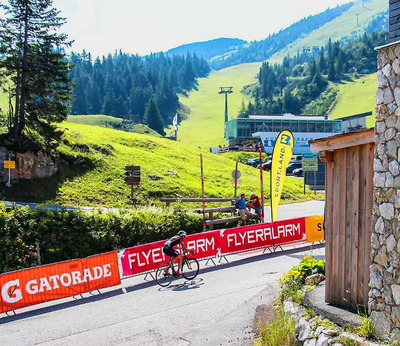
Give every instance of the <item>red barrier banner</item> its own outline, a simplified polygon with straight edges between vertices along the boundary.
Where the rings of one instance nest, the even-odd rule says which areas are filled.
[[[272,223],[256,224],[243,227],[238,227],[229,229],[205,232],[189,235],[184,240],[186,247],[196,250],[194,257],[198,259],[216,256],[219,254],[224,254],[253,249],[261,247],[289,243],[306,239],[306,227],[305,218],[300,218],[296,219],[279,221]],[[137,246],[125,249],[121,257],[122,268],[124,277],[142,273],[157,269],[159,265],[169,261],[169,257],[164,254],[162,250],[166,240],[156,242]]]
[[[121,281],[118,266],[118,260],[116,251],[104,254],[98,255],[86,258],[37,267],[3,274],[0,275],[0,313],[40,303],[72,296],[87,292],[120,284]]]
[[[220,238],[220,231],[212,231],[200,233],[189,235],[185,238],[185,247],[195,250],[194,258],[200,259],[203,258],[212,257],[216,256],[218,251]]]
[[[121,261],[123,276],[129,276],[145,272],[156,269],[159,265],[169,260],[169,257],[163,253],[162,249],[166,240],[141,245],[125,249],[121,257]]]
[[[253,225],[222,230],[220,232],[220,237],[219,246],[222,254],[241,251],[248,250],[260,247],[287,243],[296,241],[305,240],[305,236],[306,232],[305,227],[305,218],[294,219]]]
[[[159,265],[169,261],[169,257],[163,253],[162,248],[167,240],[141,245],[125,249],[121,257],[123,276],[129,276],[157,269]],[[198,259],[209,257],[216,256],[218,250],[219,238],[219,231],[212,231],[208,232],[200,233],[189,235],[184,239],[184,243],[187,248],[194,249],[196,253],[195,253],[194,257]]]

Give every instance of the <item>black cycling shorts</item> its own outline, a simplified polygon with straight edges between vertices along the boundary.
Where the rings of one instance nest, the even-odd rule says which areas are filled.
[[[163,247],[163,251],[167,256],[172,257],[177,257],[179,254],[179,252],[171,248],[166,246],[167,247]]]

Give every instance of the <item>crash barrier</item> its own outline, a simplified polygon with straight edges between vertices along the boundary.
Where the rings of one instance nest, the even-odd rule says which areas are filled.
[[[111,252],[84,258],[52,264],[6,273],[0,275],[0,313],[6,312],[41,303],[74,296],[104,288],[115,286],[121,284],[121,277],[119,268],[122,268],[122,278],[154,271],[161,264],[169,260],[162,251],[165,240],[120,250],[119,260],[117,252]],[[258,224],[221,230],[211,231],[188,235],[185,239],[185,246],[195,250],[194,259],[210,259],[218,257],[222,258],[229,254],[260,248],[266,248],[301,241],[315,242],[324,240],[323,216],[313,216],[268,223]]]
[[[313,216],[288,220],[252,225],[221,230],[211,231],[185,236],[185,243],[186,247],[194,249],[195,253],[194,257],[198,259],[203,259],[223,256],[234,253],[260,248],[281,245],[294,242],[302,241],[315,242],[324,240],[323,222],[324,216]],[[122,273],[123,277],[127,277],[152,271],[156,269],[159,265],[169,260],[162,250],[165,240],[128,248],[122,251],[121,258]]]
[[[73,296],[103,288],[119,285],[121,281],[118,265],[118,259],[116,251],[89,257],[82,259],[73,260],[26,269],[3,274],[0,275],[0,285],[1,289],[0,293],[0,313],[14,310],[20,308],[40,303]]]

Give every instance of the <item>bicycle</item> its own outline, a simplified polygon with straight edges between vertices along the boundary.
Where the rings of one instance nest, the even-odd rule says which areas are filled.
[[[174,277],[178,276],[175,270],[174,265],[174,260],[177,258],[173,258],[169,262],[161,264],[157,269],[156,274],[156,280],[158,284],[162,287],[166,287],[170,285]],[[189,280],[193,280],[197,276],[199,272],[199,262],[193,257],[186,255],[190,252],[184,251],[182,261],[182,275],[185,279]]]

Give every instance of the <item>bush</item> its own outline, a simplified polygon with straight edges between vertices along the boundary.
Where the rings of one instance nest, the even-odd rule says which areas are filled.
[[[202,231],[202,215],[193,213],[155,208],[150,208],[114,213],[104,213],[100,211],[85,213],[79,210],[73,211],[62,210],[52,211],[41,209],[11,208],[0,203],[0,273],[20,269],[27,268],[38,265],[38,247],[40,251],[41,264],[45,264],[77,258],[87,257],[95,254],[165,239],[175,234],[180,230],[184,230],[189,234],[196,233]]]
[[[256,342],[256,345],[277,346],[281,346],[296,345],[295,334],[295,321],[290,315],[285,313],[283,308],[284,307],[280,306],[275,310],[275,314],[272,322],[268,323],[262,331],[261,331],[258,342]]]
[[[303,258],[298,267],[293,267],[293,268],[281,278],[280,278],[278,282],[280,287],[280,296],[282,300],[286,299],[291,297],[294,302],[301,302],[303,295],[301,290],[305,282],[306,277],[316,273],[325,274],[325,262],[322,260],[318,260],[314,259],[311,255],[307,255],[303,257]]]

